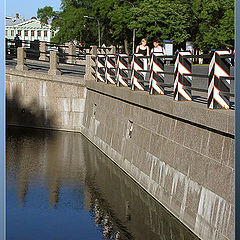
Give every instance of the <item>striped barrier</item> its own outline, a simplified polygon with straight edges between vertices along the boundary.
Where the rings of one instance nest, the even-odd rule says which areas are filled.
[[[229,99],[229,95],[223,94],[224,93],[230,93],[230,80],[225,79],[220,77],[230,77],[230,62],[229,58],[224,58],[220,56],[225,55],[227,55],[231,53],[227,50],[219,50],[211,52],[212,58],[209,67],[209,71],[208,92],[208,108],[213,109],[220,108],[225,109],[229,109],[230,100]]]
[[[105,55],[101,54],[99,54],[98,56],[97,54],[96,63],[96,81],[99,82],[105,82],[105,63],[106,59]]]
[[[230,61],[233,56],[228,50],[217,50],[211,52],[211,55],[207,54],[203,55],[194,55],[189,51],[179,51],[176,56],[166,56],[162,53],[154,53],[151,55],[150,70],[147,70],[147,65],[148,57],[143,56],[143,54],[134,54],[132,57],[125,54],[110,54],[106,55],[102,54],[98,54],[96,58],[96,66],[90,66],[96,69],[96,81],[99,81],[114,84],[121,86],[129,87],[133,90],[148,90],[149,94],[156,95],[164,95],[165,88],[174,88],[173,90],[174,100],[179,101],[192,101],[192,91],[195,91],[208,93],[208,108],[213,109],[217,108],[230,109],[230,97],[234,97],[234,94],[230,93],[230,80],[235,80],[230,74]],[[190,59],[203,57],[207,58],[211,58],[208,74],[192,74],[192,67]],[[192,87],[192,77],[204,78],[208,79],[208,90],[199,88]],[[164,60],[171,57],[175,60],[174,72],[165,71]],[[166,84],[164,81],[166,75],[174,75],[174,82],[170,84]],[[131,65],[131,69],[129,69],[128,64],[129,58],[132,58]],[[145,79],[147,72],[149,72],[149,81]],[[131,70],[131,75],[129,74]]]
[[[164,95],[164,87],[158,84],[164,83],[164,62],[163,58],[159,58],[159,57],[164,55],[164,53],[153,53],[151,57],[150,68],[150,80],[149,89],[150,89],[149,93],[152,94],[159,94]]]
[[[192,77],[190,76],[184,76],[184,74],[191,74],[192,68],[191,63],[188,58],[184,58],[184,56],[187,56],[192,55],[190,51],[185,51],[183,52],[178,52],[177,54],[174,71],[174,100],[179,101],[185,101],[183,100],[191,101],[192,99],[191,90],[189,89],[184,89],[184,87],[191,87],[192,83]]]
[[[134,90],[139,90],[144,91],[144,77],[145,79],[143,72],[140,71],[144,71],[144,60],[143,58],[139,58],[143,56],[143,54],[134,54],[133,57],[131,65],[132,72],[131,75],[131,89]]]
[[[113,54],[109,54],[111,55],[106,55],[105,70],[105,78],[107,85],[108,83],[115,84],[116,84],[115,80],[116,76],[116,56]]]
[[[116,79],[116,83],[118,87],[123,86],[128,87],[128,55],[126,54],[119,54],[117,58],[117,66]]]

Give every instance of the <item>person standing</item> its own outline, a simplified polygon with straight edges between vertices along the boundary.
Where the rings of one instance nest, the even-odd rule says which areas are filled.
[[[14,39],[15,43],[15,47],[18,48],[18,47],[22,47],[22,42],[19,37],[17,33]]]
[[[148,45],[147,47],[147,41],[146,39],[142,39],[140,43],[137,47],[136,49],[136,53],[143,54],[143,56],[148,56],[149,58],[150,53],[150,49]],[[143,70],[147,71],[148,67],[148,59],[146,58],[144,58],[142,59],[143,63]],[[146,78],[146,72],[143,73],[144,79]]]
[[[165,51],[163,47],[161,46],[160,45],[158,40],[154,40],[153,42],[153,46],[155,46],[151,49],[151,53],[155,53],[158,52],[156,53],[163,52],[161,53],[165,54]]]
[[[149,56],[149,50],[150,50],[148,46],[147,45],[147,41],[146,39],[142,39],[140,43],[137,47],[136,49],[136,53],[140,53],[144,55],[145,56]]]
[[[16,40],[20,40],[19,36],[18,35],[17,33],[14,39],[16,42]]]

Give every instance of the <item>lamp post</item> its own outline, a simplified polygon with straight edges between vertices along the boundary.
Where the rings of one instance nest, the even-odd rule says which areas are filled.
[[[136,30],[134,27],[133,32],[133,45],[132,54],[134,54],[135,50],[135,40]],[[122,0],[119,2],[124,2],[128,3],[134,8],[135,8],[134,4],[126,0]]]
[[[97,21],[98,25],[98,37],[99,49],[101,47],[101,43],[100,34],[100,24],[99,20],[93,17],[88,16],[84,16],[84,18],[87,18],[92,19]]]

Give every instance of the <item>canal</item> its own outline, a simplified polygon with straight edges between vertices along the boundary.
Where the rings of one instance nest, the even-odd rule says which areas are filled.
[[[7,240],[80,240],[119,239],[153,240],[157,239],[170,240],[193,240],[198,239],[174,217],[122,171],[109,159],[83,136],[81,134],[62,132],[37,130],[9,127],[7,131],[7,140],[6,144],[7,162]]]

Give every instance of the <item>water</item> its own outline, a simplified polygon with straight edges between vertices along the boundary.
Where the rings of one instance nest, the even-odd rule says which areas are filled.
[[[8,128],[7,135],[7,240],[71,240],[126,239],[149,240],[161,239],[166,240],[193,240],[197,238],[124,173],[101,152],[80,134],[15,128]]]

